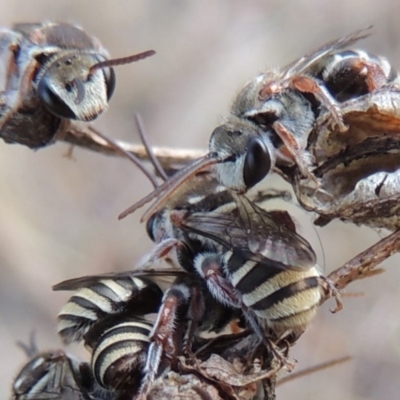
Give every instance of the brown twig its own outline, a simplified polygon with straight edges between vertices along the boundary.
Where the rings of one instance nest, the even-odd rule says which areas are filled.
[[[340,290],[345,288],[350,283],[356,280],[372,276],[382,272],[382,269],[373,270],[375,267],[388,258],[400,250],[400,230],[398,230],[384,238],[372,246],[362,252],[350,260],[341,267],[332,272],[328,277],[332,281],[336,288]]]
[[[340,358],[339,358],[322,363],[304,369],[297,372],[292,373],[282,378],[278,379],[276,387],[296,379],[324,370],[351,360],[351,356],[345,356]]]
[[[61,140],[86,149],[108,155],[117,156],[122,156],[121,152],[118,151],[112,146],[102,140],[94,133],[87,129],[83,132],[78,130],[75,128],[70,128]],[[159,161],[163,168],[181,167],[206,154],[208,150],[188,149],[181,149],[161,147],[153,147],[153,152]],[[148,155],[144,146],[119,140],[115,140],[118,146],[142,160],[148,160]]]

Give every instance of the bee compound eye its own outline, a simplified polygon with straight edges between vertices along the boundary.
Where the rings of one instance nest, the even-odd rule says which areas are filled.
[[[151,240],[151,241],[155,242],[155,238],[154,233],[155,224],[157,216],[157,214],[154,214],[146,223],[146,231],[148,236]]]
[[[107,94],[107,100],[110,100],[114,92],[116,84],[116,78],[115,73],[113,68],[104,68],[103,71],[106,86]]]
[[[39,97],[49,111],[55,115],[62,118],[72,119],[76,119],[76,115],[67,104],[63,101],[61,97],[56,94],[51,88],[51,84],[45,76],[40,80],[37,91]],[[65,89],[68,91],[68,88]]]
[[[243,179],[245,184],[248,189],[252,187],[263,179],[269,172],[271,168],[271,156],[267,146],[265,142],[259,137],[252,137],[249,141],[243,167]]]

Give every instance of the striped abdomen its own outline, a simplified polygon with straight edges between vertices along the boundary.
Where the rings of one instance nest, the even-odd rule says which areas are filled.
[[[162,291],[156,284],[150,281],[131,276],[123,276],[125,277],[103,278],[95,279],[85,287],[79,288],[66,304],[61,310],[58,316],[58,332],[65,343],[69,343],[82,340],[84,336],[93,325],[103,318],[112,315],[128,312],[138,315],[143,315],[157,311],[162,299]]]
[[[152,323],[139,319],[129,318],[105,330],[99,337],[92,347],[92,370],[96,380],[100,385],[106,388],[118,388],[122,383],[124,386],[139,386],[142,375],[142,371],[146,361],[149,337],[152,327]]]
[[[289,329],[296,330],[301,330],[305,328],[315,314],[322,297],[322,292],[320,286],[320,274],[316,267],[301,271],[285,269],[271,261],[270,263],[264,262],[249,261],[242,253],[233,251],[226,253],[224,257],[226,272],[231,283],[238,291],[244,304],[256,313],[262,325],[269,327],[279,334]]]

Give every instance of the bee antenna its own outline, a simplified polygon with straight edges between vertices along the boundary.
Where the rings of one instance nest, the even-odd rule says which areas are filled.
[[[122,155],[125,156],[133,162],[143,173],[150,181],[156,190],[159,186],[154,175],[149,171],[144,166],[142,161],[132,153],[126,150],[115,141],[113,139],[109,138],[98,131],[94,128],[90,126],[89,128],[92,132]]]
[[[158,174],[164,181],[168,181],[168,177],[164,169],[155,155],[153,150],[148,141],[148,136],[146,131],[141,117],[139,113],[135,113],[135,120],[141,140],[148,156],[151,163]]]
[[[142,60],[155,54],[157,53],[153,50],[149,50],[144,52],[129,56],[125,57],[118,58],[106,60],[97,63],[92,66],[89,70],[88,77],[92,75],[96,70],[112,67],[127,64],[138,61]]]
[[[141,219],[141,223],[147,220],[166,204],[171,195],[189,179],[201,171],[209,169],[213,165],[221,161],[220,159],[216,158],[214,153],[209,153],[204,156],[196,160],[192,163],[183,168],[178,171],[170,178],[152,192],[121,213],[118,217],[118,219],[122,219],[156,198],[154,203],[150,207],[144,214]]]

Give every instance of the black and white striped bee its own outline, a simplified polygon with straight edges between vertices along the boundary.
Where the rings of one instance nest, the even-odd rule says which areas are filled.
[[[64,343],[78,342],[82,340],[91,328],[101,320],[112,315],[128,315],[143,316],[157,312],[162,300],[163,292],[157,284],[148,279],[129,273],[121,273],[119,274],[108,274],[68,280],[54,286],[53,290],[72,290],[76,291],[59,313],[58,332]]]
[[[179,266],[191,274],[197,274],[206,284],[208,293],[218,302],[231,309],[240,311],[239,315],[247,321],[247,325],[256,333],[258,337],[286,366],[291,367],[290,363],[283,357],[274,343],[290,333],[293,340],[301,334],[315,315],[318,307],[324,297],[334,295],[337,299],[338,311],[341,307],[339,296],[328,280],[324,277],[316,264],[316,256],[310,244],[296,233],[295,226],[289,214],[284,211],[266,211],[244,196],[238,196],[219,185],[211,178],[197,176],[188,184],[182,187],[176,199],[168,202],[164,209],[153,215],[147,223],[148,234],[157,244],[150,259],[152,264],[159,255],[166,257],[174,248]]]
[[[91,351],[91,369],[97,383],[102,387],[115,392],[116,399],[122,399],[136,392],[140,385],[146,360],[152,326],[152,322],[145,319],[147,315],[158,311],[164,294],[158,285],[142,276],[137,276],[133,273],[121,273],[82,277],[62,282],[54,286],[53,290],[75,290],[75,293],[61,310],[58,317],[58,332],[65,343],[78,342],[84,340],[85,346]]]
[[[19,372],[12,385],[12,395],[14,400],[115,400],[112,393],[103,389],[95,383],[90,368],[88,364],[80,361],[71,355],[61,350],[57,350],[45,352],[39,352],[35,345],[28,348],[24,345],[26,352],[30,359]]]
[[[213,240],[225,249],[221,251],[198,254],[194,260],[194,269],[207,281],[207,286],[214,297],[221,302],[241,309],[249,324],[264,343],[270,337],[276,340],[290,334],[295,338],[301,334],[315,315],[319,304],[325,296],[335,296],[337,303],[336,311],[340,310],[342,306],[339,295],[333,286],[322,274],[316,264],[315,254],[309,243],[295,232],[295,227],[289,215],[284,212],[267,212],[242,195],[233,194],[236,204],[233,208],[226,208],[222,211],[191,213],[175,210],[171,216],[173,223],[195,240],[208,243]]]
[[[54,290],[76,290],[74,294],[60,312],[58,330],[65,343],[84,340],[85,346],[91,351],[91,368],[96,382],[103,388],[115,391],[117,400],[128,398],[139,391],[143,399],[150,390],[153,382],[166,364],[174,364],[178,356],[189,350],[195,334],[207,331],[218,332],[226,326],[237,312],[215,301],[209,294],[203,280],[196,276],[180,271],[162,271],[130,272],[83,277],[66,281],[54,286]],[[164,295],[155,280],[170,277],[175,279]],[[148,314],[158,313],[155,321],[151,321]]]
[[[295,226],[289,214],[284,211],[265,211],[245,197],[239,197],[222,186],[213,178],[206,174],[202,176],[196,176],[169,199],[163,210],[159,211],[148,220],[147,227],[149,235],[157,244],[154,255],[165,255],[172,246],[176,249],[178,264],[188,272],[197,274],[206,282],[208,291],[220,303],[238,310],[258,336],[260,340],[266,344],[281,361],[290,366],[275,347],[273,342],[278,340],[289,332],[294,338],[301,334],[314,316],[321,301],[327,293],[336,295],[336,291],[323,276],[316,265],[316,256],[309,243],[297,234]],[[194,249],[187,261],[187,249]]]
[[[220,183],[230,189],[243,193],[258,183],[274,168],[279,171],[283,169],[295,167],[300,171],[302,176],[319,186],[312,172],[313,158],[307,149],[308,138],[316,126],[320,115],[329,116],[330,123],[343,133],[348,129],[343,120],[340,106],[342,101],[371,92],[395,80],[397,76],[386,59],[367,54],[361,51],[344,50],[345,48],[370,35],[367,28],[331,42],[281,69],[268,71],[256,77],[241,90],[234,101],[225,123],[214,130],[209,141],[209,153],[183,169],[177,174],[127,210],[124,216],[153,200],[157,199],[141,218],[146,220],[166,203],[166,199],[179,187],[201,171],[212,170]]]
[[[222,186],[207,173],[200,176],[195,176],[175,194],[169,198],[163,209],[154,214],[147,222],[147,230],[150,237],[157,245],[148,261],[151,266],[161,256],[166,257],[173,248],[175,251],[178,265],[189,273],[195,273],[206,282],[209,293],[220,303],[240,311],[264,343],[270,334],[265,327],[273,333],[272,337],[277,339],[289,330],[296,334],[301,333],[315,314],[317,307],[322,299],[326,290],[334,292],[316,266],[316,256],[310,244],[296,233],[294,224],[289,214],[284,211],[265,211],[245,197],[239,197]],[[263,306],[250,299],[253,291],[257,294],[257,299]]]
[[[156,321],[152,335],[152,342],[148,354],[148,360],[159,360],[165,347],[165,337],[159,335],[167,325],[172,333],[175,319],[170,316],[179,314],[180,305],[184,303],[186,316],[191,316],[186,332],[203,331],[205,322],[211,324],[206,328],[216,332],[234,319],[245,318],[261,340],[278,356],[281,361],[285,361],[273,344],[270,338],[278,339],[283,333],[272,335],[259,324],[248,304],[243,302],[238,288],[235,288],[220,263],[221,257],[227,257],[228,250],[224,244],[207,234],[202,234],[203,226],[199,224],[199,235],[195,230],[183,229],[178,220],[181,213],[185,216],[201,214],[223,219],[226,215],[243,215],[240,211],[243,207],[231,192],[219,184],[209,173],[200,176],[196,176],[169,199],[164,208],[152,216],[147,223],[147,232],[156,245],[146,260],[140,266],[141,270],[151,266],[160,258],[168,259],[184,273],[183,277],[175,282],[165,296]],[[260,225],[257,240],[263,235],[263,251],[272,253],[269,259],[263,258],[264,264],[255,267],[254,271],[257,276],[259,269],[264,270],[273,277],[274,261],[280,260],[282,264],[281,269],[298,269],[303,273],[297,272],[288,277],[289,285],[294,282],[293,292],[286,295],[286,302],[281,309],[291,314],[286,315],[288,322],[285,326],[288,330],[304,329],[315,312],[322,297],[322,277],[315,267],[315,255],[310,245],[295,233],[294,224],[289,214],[283,211],[267,212],[263,210],[262,217],[269,222]],[[254,251],[251,253],[242,248],[243,243],[236,243],[233,250],[242,254],[240,261],[247,270],[256,257],[262,257]],[[252,237],[252,225],[244,219],[237,226],[242,235]],[[156,374],[148,367],[142,392],[146,394],[149,383]],[[247,285],[256,289],[259,284],[259,277],[255,279],[249,275]],[[277,282],[285,286],[284,278],[289,273],[280,275]],[[272,317],[264,323],[272,330]],[[293,312],[303,322],[297,322],[296,317],[290,318]],[[203,268],[202,263],[198,260],[207,260],[207,266]],[[297,303],[295,308],[290,309],[291,302]],[[216,311],[222,308],[226,311],[222,314]],[[158,362],[151,361],[151,365],[158,365]],[[307,282],[308,277],[313,278],[311,283]],[[297,305],[302,299],[305,304]],[[274,193],[278,198],[282,193]],[[174,341],[170,333],[170,343]],[[193,334],[188,333],[189,340]],[[159,175],[165,174],[161,170]],[[304,310],[304,315],[299,316]]]

